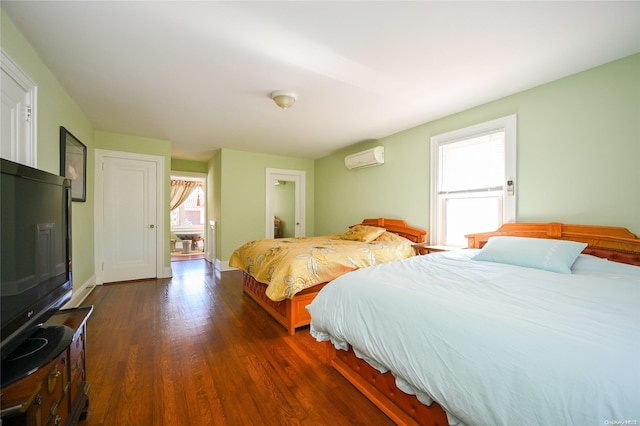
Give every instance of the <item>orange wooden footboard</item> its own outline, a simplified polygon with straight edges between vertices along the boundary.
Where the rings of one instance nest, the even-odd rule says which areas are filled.
[[[291,299],[286,299],[279,302],[275,302],[268,298],[265,293],[267,287],[265,284],[258,282],[249,274],[243,272],[243,291],[257,303],[278,322],[285,327],[290,335],[294,335],[297,328],[310,324],[310,316],[305,307],[311,302],[326,283],[319,284],[298,293]]]
[[[327,347],[327,354],[331,365],[342,375],[398,425],[413,425],[448,426],[448,420],[446,414],[440,405],[434,402],[429,406],[422,404],[415,395],[408,395],[396,387],[394,376],[389,372],[382,374],[361,359],[357,357],[350,347],[348,351],[336,350],[330,342],[323,342]]]

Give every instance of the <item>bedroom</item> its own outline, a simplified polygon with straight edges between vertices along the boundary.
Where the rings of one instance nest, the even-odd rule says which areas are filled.
[[[515,112],[519,115],[519,146],[518,221],[538,221],[561,220],[568,223],[593,223],[626,227],[636,234],[640,234],[640,184],[639,149],[640,131],[637,124],[640,106],[638,95],[640,56],[637,54],[396,133],[375,142],[385,146],[388,162],[382,167],[352,172],[345,169],[341,162],[345,155],[372,146],[373,142],[365,142],[316,160],[226,149],[217,152],[207,164],[210,182],[209,207],[221,225],[217,238],[216,257],[223,263],[238,244],[264,234],[264,167],[303,170],[307,172],[307,234],[318,235],[334,232],[369,216],[400,217],[417,226],[428,228],[429,194],[428,140],[430,136]],[[71,123],[75,134],[87,145],[90,153],[96,148],[130,150],[163,156],[170,162],[171,141],[109,132],[96,129],[66,92],[3,10],[2,15],[2,48],[40,83],[38,166],[52,172],[58,170],[58,143],[53,135],[61,123]],[[74,203],[74,235],[88,235],[74,244],[74,270],[77,288],[95,285],[94,210],[93,194],[89,192],[88,203]],[[89,155],[89,179],[92,175],[93,156]],[[367,186],[377,189],[362,193]],[[169,267],[168,254],[164,266]]]

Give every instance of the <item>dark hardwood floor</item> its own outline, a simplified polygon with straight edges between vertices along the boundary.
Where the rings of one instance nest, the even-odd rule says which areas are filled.
[[[393,425],[389,419],[323,360],[323,346],[311,338],[307,326],[291,336],[253,301],[242,293],[240,271],[229,271],[216,275],[210,263],[200,259],[172,263],[174,277],[170,279],[148,280],[97,286],[82,305],[94,305],[94,312],[88,323],[87,376],[90,387],[90,404],[88,418],[80,424],[86,426],[171,425]]]

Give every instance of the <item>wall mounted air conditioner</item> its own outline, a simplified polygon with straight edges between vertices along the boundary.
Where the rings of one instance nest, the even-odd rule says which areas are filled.
[[[384,146],[378,146],[370,149],[346,156],[344,160],[345,164],[348,169],[357,169],[367,167],[375,166],[384,164]]]

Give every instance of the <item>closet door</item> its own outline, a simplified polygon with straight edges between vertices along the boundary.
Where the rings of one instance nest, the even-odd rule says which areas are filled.
[[[96,191],[101,200],[95,206],[101,209],[101,247],[97,251],[100,261],[97,268],[100,283],[158,277],[158,245],[161,245],[159,237],[161,224],[157,222],[158,218],[157,199],[159,190],[156,178],[159,164],[152,160],[103,155],[98,166],[97,184],[101,185],[100,191]]]

